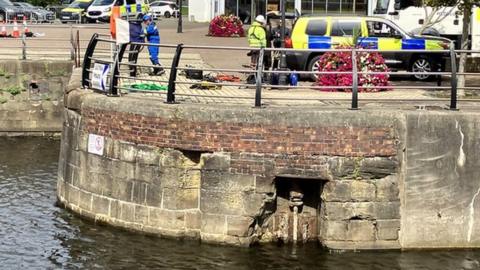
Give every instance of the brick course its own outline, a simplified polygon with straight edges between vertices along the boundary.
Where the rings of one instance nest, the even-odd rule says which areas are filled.
[[[211,152],[230,152],[234,153],[245,152],[264,154],[273,158],[279,166],[294,163],[303,168],[318,164],[316,156],[383,157],[387,157],[396,155],[395,140],[392,128],[388,127],[351,127],[337,126],[307,127],[272,125],[263,125],[256,123],[215,122],[195,122],[178,119],[169,119],[149,117],[143,115],[86,108],[82,108],[82,115],[85,119],[83,129],[86,133],[93,133],[133,143],[172,148]],[[258,159],[242,158],[240,162],[243,169],[249,168],[247,173],[261,171],[262,164],[258,163]]]

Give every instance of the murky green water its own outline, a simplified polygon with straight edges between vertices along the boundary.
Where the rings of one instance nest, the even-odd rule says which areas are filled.
[[[56,197],[55,192],[59,141],[39,138],[0,138],[0,269],[263,269],[330,269],[334,270],[381,269],[480,269],[480,250],[468,251],[439,251],[405,252],[391,251],[387,252],[329,253],[314,245],[297,247],[285,246],[270,246],[247,249],[213,246],[190,241],[176,241],[138,235],[93,224],[84,221],[64,210],[55,206]]]

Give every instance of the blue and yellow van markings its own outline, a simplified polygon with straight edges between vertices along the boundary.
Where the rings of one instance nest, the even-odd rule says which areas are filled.
[[[443,48],[440,40],[432,40],[421,38],[413,38],[401,39],[385,37],[369,37],[366,23],[366,19],[362,19],[361,27],[362,31],[362,37],[359,37],[357,44],[365,48],[383,50],[442,50]],[[331,37],[331,18],[329,17],[324,18],[327,22],[327,30],[325,36],[318,36],[308,35],[305,33],[309,20],[318,18],[301,18],[295,23],[297,24],[292,35],[293,48],[298,49],[330,49],[340,45],[347,45],[351,43],[352,37]]]

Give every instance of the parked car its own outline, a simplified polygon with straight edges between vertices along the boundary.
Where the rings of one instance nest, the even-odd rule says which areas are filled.
[[[179,10],[175,2],[167,1],[157,1],[150,3],[150,12],[154,17],[155,18],[160,17],[162,16],[166,18],[170,18],[171,16],[176,17],[180,16],[179,15]]]
[[[60,14],[63,9],[68,7],[70,4],[74,2],[74,0],[60,0],[58,3],[54,4],[50,4],[45,7],[46,10],[54,12],[56,18],[60,18]]]
[[[21,8],[17,7],[9,0],[0,0],[0,21],[4,21],[9,20],[7,21],[12,21],[16,18],[18,20],[29,19],[28,14],[24,12]]]
[[[109,22],[111,13],[114,6],[120,6],[120,14],[123,18],[127,16],[131,19],[137,19],[147,12],[149,8],[148,0],[94,0],[92,4],[87,11],[87,18],[91,21],[98,21]]]
[[[25,13],[30,14],[30,20],[38,22],[53,22],[55,19],[55,13],[51,11],[46,10],[39,7],[33,6],[32,4],[25,2],[14,2],[13,4],[18,7],[22,9]]]
[[[88,7],[92,4],[93,0],[77,0],[72,3],[66,8],[62,9],[60,13],[60,19],[62,23],[73,22],[86,23],[87,21],[86,12]]]
[[[429,36],[420,36],[409,34],[391,21],[382,18],[361,16],[353,17],[343,17],[312,16],[299,18],[295,24],[290,42],[285,43],[296,49],[327,49],[334,48],[339,45],[353,44],[353,34],[355,28],[360,34],[357,45],[373,49],[378,49],[383,56],[387,65],[393,69],[402,69],[414,72],[431,72],[444,69],[445,63],[444,55],[440,53],[432,53],[433,50],[444,50],[449,48],[451,41],[445,38]],[[299,70],[318,71],[321,52],[288,52],[287,57],[287,66],[293,70]],[[418,80],[427,80],[434,76],[418,74],[413,76]],[[387,50],[424,50],[421,52],[387,52]],[[310,77],[315,80],[316,75]]]

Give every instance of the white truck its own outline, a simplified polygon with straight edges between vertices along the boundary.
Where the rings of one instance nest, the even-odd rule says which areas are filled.
[[[432,13],[432,8],[427,6],[415,6],[415,0],[373,0],[373,5],[368,11],[369,15],[385,18],[394,22],[407,31],[415,33],[424,26],[427,15]],[[424,34],[434,35],[438,35],[454,40],[457,48],[459,48],[462,32],[463,22],[463,15],[459,13],[457,7],[442,7],[437,11],[433,17],[433,21],[440,17],[444,19],[427,28]],[[480,50],[480,8],[474,7],[472,11],[470,34],[471,50]]]

